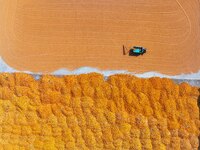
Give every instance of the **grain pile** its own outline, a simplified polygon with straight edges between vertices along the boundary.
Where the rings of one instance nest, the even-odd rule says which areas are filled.
[[[0,74],[0,149],[42,149],[46,150],[63,149],[141,149],[155,149],[159,150],[166,149],[197,149],[199,144],[198,142],[199,128],[199,109],[197,103],[199,95],[198,89],[187,84],[176,85],[171,80],[158,78],[142,79],[127,75],[116,75],[110,76],[106,82],[102,75],[94,73],[86,75],[57,77],[45,75],[39,80],[35,80],[31,75],[23,74],[5,74]]]

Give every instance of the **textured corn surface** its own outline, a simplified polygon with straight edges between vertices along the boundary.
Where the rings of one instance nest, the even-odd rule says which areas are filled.
[[[142,79],[127,75],[118,75],[110,76],[106,82],[102,75],[93,73],[85,75],[56,77],[52,76],[42,76],[40,80],[35,80],[31,75],[23,74],[5,74],[0,74],[0,149],[10,150],[37,149],[49,150],[80,149],[89,149],[93,150],[104,149],[115,149],[124,150],[129,149],[138,150],[142,149],[147,150],[153,149],[158,150],[171,149],[175,150],[194,149],[198,149],[199,123],[199,111],[198,104],[199,92],[197,88],[192,87],[185,83],[178,85],[174,84],[171,80],[158,78]]]

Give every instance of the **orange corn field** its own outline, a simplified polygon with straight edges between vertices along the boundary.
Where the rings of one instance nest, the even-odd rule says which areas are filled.
[[[178,85],[169,79],[156,77],[148,79],[143,79],[128,75],[114,75],[105,80],[103,75],[94,73],[82,75],[71,75],[59,77],[47,75],[43,75],[38,81],[31,75],[19,73],[9,74],[3,72],[0,76],[0,149],[7,150],[38,149],[51,150],[80,149],[95,150],[106,149],[110,150],[114,149],[118,150],[125,149],[135,150],[146,149],[162,150],[169,149],[175,150],[194,149],[198,149],[199,143],[198,139],[200,122],[199,115],[198,101],[200,94],[197,87],[193,87],[185,83]]]

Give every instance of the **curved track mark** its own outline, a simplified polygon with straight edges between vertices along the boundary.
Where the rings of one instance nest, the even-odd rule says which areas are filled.
[[[187,37],[184,41],[188,38],[191,33],[192,28],[191,21],[186,11],[179,1],[180,0],[176,0],[177,3],[180,7],[184,13],[188,21],[189,25],[189,33]]]

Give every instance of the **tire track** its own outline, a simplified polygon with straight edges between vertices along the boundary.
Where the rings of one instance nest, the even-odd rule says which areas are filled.
[[[176,0],[177,3],[180,7],[184,13],[188,21],[189,25],[189,33],[186,39],[184,39],[184,42],[187,38],[188,40],[189,35],[190,35],[192,30],[192,26],[190,18],[187,13],[186,11],[179,1],[180,0]]]

